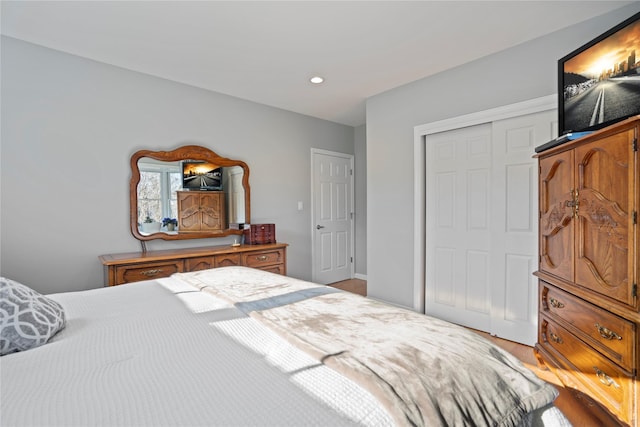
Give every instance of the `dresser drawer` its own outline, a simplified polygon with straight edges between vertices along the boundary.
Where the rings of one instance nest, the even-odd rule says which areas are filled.
[[[260,268],[261,270],[270,272],[278,274],[285,275],[284,265],[282,264],[277,264],[272,266],[262,267]]]
[[[198,271],[207,269],[214,268],[215,264],[214,261],[214,257],[210,256],[202,257],[189,258],[185,259],[185,271],[187,272]]]
[[[540,310],[546,315],[571,329],[583,339],[606,356],[618,363],[628,371],[632,371],[636,365],[634,348],[636,340],[636,328],[635,324],[590,303],[541,281],[540,282]]]
[[[122,266],[116,266],[116,284],[120,284],[167,277],[177,272],[183,272],[184,268],[183,260],[175,260],[177,261],[155,262]]]
[[[217,255],[214,257],[215,261],[215,267],[236,266],[241,265],[241,259],[240,254],[223,254],[221,255]]]
[[[539,331],[539,342],[545,349],[556,357],[560,363],[573,372],[574,378],[584,385],[593,398],[604,403],[617,416],[626,422],[630,422],[631,411],[633,407],[633,376],[628,374],[614,363],[592,349],[570,332],[549,318],[542,316],[540,320]]]
[[[269,251],[265,251],[249,253],[242,254],[242,265],[255,268],[261,268],[273,264],[284,263],[284,252],[281,250],[273,250]]]

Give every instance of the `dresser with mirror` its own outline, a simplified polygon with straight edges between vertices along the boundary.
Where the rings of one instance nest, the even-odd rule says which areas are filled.
[[[99,257],[104,267],[105,286],[111,286],[144,280],[167,277],[176,272],[185,272],[234,265],[251,267],[286,275],[286,252],[287,244],[245,245],[241,243],[245,224],[250,224],[250,204],[249,167],[245,162],[222,157],[204,146],[188,145],[169,151],[139,150],[131,157],[130,202],[130,226],[132,235],[141,242],[141,252],[106,254]],[[167,240],[206,239],[229,236],[234,238],[233,244],[207,246],[203,247],[147,251],[146,242],[157,239]]]

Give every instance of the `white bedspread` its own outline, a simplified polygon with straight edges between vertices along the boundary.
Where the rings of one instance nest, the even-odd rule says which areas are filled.
[[[285,342],[270,331],[225,302],[173,279],[161,279],[98,290],[50,295],[62,304],[67,314],[67,327],[48,344],[32,350],[8,355],[0,358],[0,426],[9,426],[290,426],[390,425],[389,417],[369,393]]]
[[[186,283],[184,274],[175,277],[88,291],[49,295],[64,306],[68,325],[46,345],[30,350],[3,356],[0,360],[0,426],[346,426],[353,425],[382,426],[393,425],[392,418],[369,392],[290,344],[277,334],[224,299]],[[535,411],[521,425],[569,426],[568,422],[554,406]],[[229,271],[236,275],[243,268],[231,267]],[[271,279],[290,280],[274,274]]]

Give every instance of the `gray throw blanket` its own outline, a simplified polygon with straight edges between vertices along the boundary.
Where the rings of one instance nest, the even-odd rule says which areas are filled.
[[[292,343],[370,391],[386,408],[399,426],[517,426],[527,413],[547,405],[558,395],[555,388],[541,380],[513,356],[477,334],[448,322],[328,287],[243,267],[230,267],[177,275],[182,279],[201,289],[233,303],[244,312],[268,326]]]

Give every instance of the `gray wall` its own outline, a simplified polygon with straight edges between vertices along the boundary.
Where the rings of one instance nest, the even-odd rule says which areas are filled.
[[[129,232],[129,157],[139,149],[170,149],[185,144],[203,145],[223,156],[246,161],[251,169],[251,218],[253,223],[272,222],[276,224],[278,241],[289,243],[288,260],[289,276],[311,279],[310,172],[310,148],[318,148],[354,154],[354,128],[308,117],[88,60],[3,36],[1,64],[2,102],[1,107],[2,133],[0,182],[2,214],[0,219],[1,255],[1,274],[30,285],[44,293],[79,290],[103,286],[103,276],[98,254],[138,251],[141,247]],[[225,238],[179,242],[154,241],[147,244],[150,250],[172,247],[223,244]],[[304,202],[304,211],[297,211],[297,200]]]
[[[366,236],[367,218],[367,205],[366,168],[366,126],[363,125],[355,128],[354,135],[354,159],[355,213],[356,211],[355,220],[355,274],[360,278],[366,278],[367,270]]]
[[[414,269],[413,250],[413,181],[414,127],[436,121],[549,95],[556,94],[556,68],[557,60],[640,10],[639,2],[608,14],[425,79],[398,88],[368,99],[367,104],[367,214],[368,292],[370,296],[408,307],[413,307],[413,273]]]

